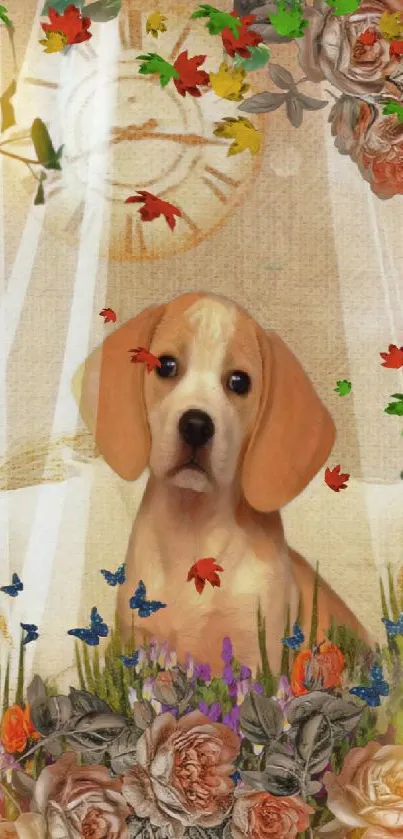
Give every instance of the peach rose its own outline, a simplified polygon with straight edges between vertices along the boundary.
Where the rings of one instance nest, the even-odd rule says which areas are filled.
[[[403,123],[398,121],[396,115],[383,116],[378,107],[350,97],[341,97],[333,107],[329,117],[336,146],[342,154],[348,154],[357,164],[362,175],[370,184],[372,190],[379,198],[386,199],[398,194],[403,194]]]
[[[7,709],[2,717],[0,738],[6,752],[11,754],[23,752],[29,739],[32,738],[37,739],[39,736],[32,724],[29,704],[24,709],[17,705],[14,705]]]
[[[323,642],[316,652],[309,650],[302,650],[296,657],[293,664],[291,674],[291,688],[294,695],[299,696],[306,694],[309,690],[328,689],[340,686],[341,682],[341,676],[344,666],[344,658],[339,648],[330,642]]]
[[[403,96],[403,80],[399,58],[393,56],[389,41],[385,39],[379,29],[379,22],[383,13],[403,12],[401,0],[362,0],[358,9],[349,15],[337,16],[324,0],[315,0],[314,6],[305,6],[304,14],[309,23],[302,38],[298,40],[300,65],[309,79],[315,82],[326,80],[344,93],[365,97],[387,94],[399,99]],[[360,36],[368,30],[373,34],[373,43],[367,44],[360,41]]]
[[[271,839],[294,839],[301,832],[305,831],[309,826],[309,816],[314,813],[313,809],[298,796],[275,796],[268,792],[258,792],[242,789],[235,793],[236,799],[233,811],[231,825],[231,832],[234,839]]]
[[[126,819],[131,813],[122,796],[120,781],[111,777],[106,767],[97,765],[78,765],[76,755],[68,752],[63,755],[56,763],[43,769],[36,784],[32,805],[32,809],[40,813],[45,819],[48,836],[62,836],[72,839],[126,839],[127,835]]]
[[[0,821],[0,839],[45,839],[46,833],[44,818],[40,815],[35,813],[23,813],[14,821]]]
[[[337,776],[329,772],[324,775],[324,783],[328,793],[327,806],[336,817],[335,828],[339,824],[341,829],[347,830],[348,835],[354,831],[364,839],[403,839],[403,746],[392,745],[384,746],[372,741],[363,748],[355,748],[350,751],[345,759],[341,772]]]
[[[194,711],[177,720],[170,712],[159,715],[140,738],[137,745],[137,762],[123,780],[123,794],[139,818],[149,818],[152,824],[159,827],[168,827],[174,839],[179,839],[187,827],[197,824],[206,827],[220,825],[231,806],[234,785],[229,776],[234,772],[233,761],[239,752],[240,740],[234,732],[222,724],[214,723],[199,711]]]

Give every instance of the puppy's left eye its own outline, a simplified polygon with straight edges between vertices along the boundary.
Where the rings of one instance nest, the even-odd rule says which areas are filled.
[[[248,374],[242,371],[233,371],[229,376],[227,382],[227,386],[229,390],[238,395],[246,395],[249,391],[251,387],[251,380]]]

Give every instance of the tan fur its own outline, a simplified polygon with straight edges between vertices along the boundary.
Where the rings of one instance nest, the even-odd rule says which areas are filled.
[[[231,636],[237,657],[254,669],[258,665],[257,612],[259,603],[265,620],[270,666],[279,669],[282,637],[288,608],[294,621],[302,597],[305,621],[309,622],[314,576],[313,568],[286,545],[279,510],[305,487],[327,460],[335,437],[332,420],[298,361],[274,332],[265,333],[243,310],[226,300],[211,295],[193,294],[144,312],[119,328],[89,359],[84,370],[81,411],[109,465],[125,479],[135,480],[149,464],[151,475],[130,539],[126,560],[126,583],[118,590],[117,613],[124,635],[130,636],[133,620],[137,642],[152,635],[173,644],[181,660],[188,651],[199,661],[209,661],[217,673],[221,667],[220,652],[223,635]],[[190,407],[208,411],[215,424],[215,436],[199,456],[203,473],[183,468],[187,456],[177,431],[180,415]],[[128,349],[143,346],[156,355],[169,354],[179,359],[179,377],[162,380],[154,373],[148,375],[142,365],[131,364]],[[343,602],[324,583],[320,584],[319,633],[324,633],[332,617],[364,632]],[[223,568],[220,589],[207,584],[201,596],[186,578],[192,563],[211,555]],[[168,603],[167,608],[144,620],[129,609],[129,599],[141,578],[146,584],[149,597]],[[229,372],[240,369],[251,375],[252,389],[244,398],[225,389]]]

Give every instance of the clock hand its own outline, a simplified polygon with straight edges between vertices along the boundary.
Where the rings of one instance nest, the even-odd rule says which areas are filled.
[[[128,141],[144,139],[158,139],[171,141],[181,143],[187,145],[224,145],[220,140],[206,138],[201,135],[190,133],[175,133],[158,131],[154,130],[158,124],[156,120],[151,119],[142,125],[130,125],[123,129],[117,127],[111,130],[115,136],[111,144],[116,144],[124,141]]]

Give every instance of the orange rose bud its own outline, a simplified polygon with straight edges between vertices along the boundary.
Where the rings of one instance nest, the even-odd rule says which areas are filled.
[[[2,720],[0,737],[5,750],[10,754],[23,752],[27,744],[28,736],[26,729],[26,722],[25,713],[20,706],[14,705],[7,709],[4,714]]]
[[[40,739],[40,734],[36,730],[32,723],[30,709],[30,704],[26,704],[24,711],[24,725],[26,733],[28,738],[36,740]]]
[[[316,651],[306,650],[300,652],[296,657],[293,664],[291,675],[291,686],[294,696],[300,696],[316,689],[329,689],[341,686],[341,677],[344,666],[344,657],[340,649],[330,642],[322,642]]]

